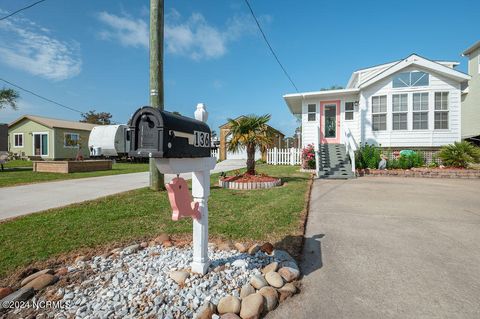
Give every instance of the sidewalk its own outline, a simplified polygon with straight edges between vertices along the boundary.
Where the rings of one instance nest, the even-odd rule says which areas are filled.
[[[87,178],[41,183],[10,187],[0,188],[0,221],[6,219],[80,202],[91,200],[110,195],[140,188],[148,186],[149,180],[149,172],[143,172],[141,173],[136,173],[108,176]],[[224,171],[228,171],[245,167],[245,160],[227,160],[219,163],[211,172],[215,173]],[[173,175],[166,175],[165,179],[167,183],[175,176]],[[184,179],[191,179],[191,174],[181,174]]]

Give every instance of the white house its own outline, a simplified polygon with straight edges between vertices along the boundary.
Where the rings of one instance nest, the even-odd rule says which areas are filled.
[[[457,62],[430,60],[413,53],[405,59],[355,71],[352,75],[345,89],[298,93],[283,95],[292,114],[301,116],[302,126],[302,146],[309,144],[345,144],[349,141],[357,146],[361,143],[377,144],[389,148],[434,149],[461,139],[461,86],[470,79],[469,75],[456,70]]]

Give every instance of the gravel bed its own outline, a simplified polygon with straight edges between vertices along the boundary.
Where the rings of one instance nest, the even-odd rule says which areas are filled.
[[[270,256],[259,250],[253,255],[234,250],[228,251],[215,250],[209,247],[209,255],[211,262],[210,271],[204,276],[190,273],[184,283],[179,284],[171,278],[171,271],[182,271],[189,272],[193,251],[191,246],[180,248],[176,247],[164,248],[160,246],[153,246],[141,250],[125,249],[116,255],[105,258],[98,256],[88,261],[80,261],[68,268],[69,274],[88,270],[91,274],[87,280],[56,289],[53,295],[55,300],[61,300],[64,306],[60,309],[37,309],[36,318],[133,318],[193,318],[197,310],[208,301],[216,305],[221,298],[228,295],[240,297],[240,288],[249,281],[253,275],[261,275],[261,268],[274,261],[283,262],[281,255]],[[22,315],[21,310],[11,310],[9,315]],[[45,300],[45,294],[38,294],[33,300]]]

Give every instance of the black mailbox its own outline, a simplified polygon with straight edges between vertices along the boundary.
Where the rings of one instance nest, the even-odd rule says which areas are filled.
[[[210,140],[211,132],[209,127],[206,123],[187,117],[174,114],[170,112],[158,110],[149,106],[144,106],[137,110],[133,115],[129,122],[130,132],[130,150],[129,155],[135,157],[170,158],[187,158],[210,157]]]

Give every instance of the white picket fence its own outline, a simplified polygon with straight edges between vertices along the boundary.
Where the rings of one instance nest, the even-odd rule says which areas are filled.
[[[218,148],[216,149],[212,149],[211,152],[211,157],[215,157],[218,161],[219,157],[219,150]]]
[[[281,149],[277,148],[267,149],[267,164],[278,165],[301,165],[301,149],[293,148],[287,148]]]

